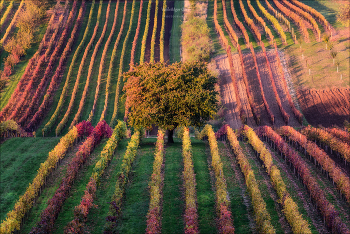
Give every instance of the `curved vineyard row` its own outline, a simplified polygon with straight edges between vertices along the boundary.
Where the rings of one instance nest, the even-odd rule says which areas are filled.
[[[92,55],[91,58],[88,70],[88,73],[85,85],[82,96],[80,100],[79,107],[77,112],[74,117],[73,121],[71,122],[70,127],[74,126],[79,120],[81,116],[86,100],[88,93],[88,89],[89,87],[95,61],[98,50],[99,52],[100,47],[105,35],[108,23],[109,16],[110,10],[111,0],[109,0],[105,19],[105,23],[101,34],[99,39],[94,47],[94,50]],[[96,23],[96,33],[100,23],[100,18],[99,18]],[[99,89],[99,84],[97,84],[96,89]]]
[[[8,6],[7,6],[6,10],[2,16],[0,20],[0,28],[2,28],[2,27],[5,22],[6,21],[7,21],[9,16],[12,15],[9,13],[11,13],[14,6],[14,0],[12,0]]]
[[[340,129],[336,128],[326,128],[325,130],[331,134],[335,137],[344,142],[345,143],[350,144],[350,133]]]
[[[100,182],[101,176],[104,174],[105,170],[114,156],[115,149],[122,138],[125,137],[126,131],[126,126],[124,122],[119,122],[116,127],[115,127],[111,136],[108,140],[106,144],[100,154],[100,159],[96,163],[93,169],[93,171],[85,190],[84,194],[79,205],[75,206],[74,211],[74,217],[72,221],[65,227],[65,233],[84,233],[84,225],[90,210],[94,205],[93,202],[96,195],[97,186]],[[84,219],[80,218],[84,216]]]
[[[285,110],[282,105],[281,100],[277,91],[275,83],[273,77],[270,63],[267,56],[266,50],[263,43],[260,44],[263,50],[263,54],[264,54],[266,60],[266,64],[268,68],[269,78],[270,78],[270,82],[272,86],[275,97],[280,110],[283,118],[286,124],[288,125],[290,115],[289,117],[288,113]]]
[[[119,0],[116,6],[117,6],[115,9],[115,13],[114,17],[113,24],[110,34],[106,42],[103,50],[102,55],[100,62],[99,67],[98,79],[96,88],[95,93],[93,105],[89,115],[88,120],[92,121],[95,111],[98,98],[99,94],[100,86],[102,77],[102,73],[103,71],[106,58],[109,45],[112,39],[115,29],[117,21],[117,15],[119,3]],[[103,32],[105,32],[107,28],[108,22],[108,18],[106,18],[105,24],[103,30]],[[106,14],[109,15],[110,7],[110,1],[109,3]]]
[[[13,30],[14,30],[17,20],[18,15],[21,13],[22,9],[25,4],[25,2],[26,1],[22,0],[13,18],[12,18],[11,22],[8,27],[7,27],[5,32],[0,41],[0,45],[2,45],[7,41],[8,37]],[[50,23],[49,24],[50,26]]]
[[[48,132],[49,132],[57,120],[63,105],[65,101],[66,93],[68,92],[68,88],[73,68],[74,68],[75,62],[84,44],[87,37],[87,34],[90,27],[92,16],[93,11],[95,3],[95,0],[93,0],[91,4],[91,7],[86,28],[84,32],[83,37],[74,54],[68,70],[68,72],[64,86],[62,91],[56,108],[55,111],[48,122],[47,122],[42,130],[42,131],[43,137],[47,131]],[[75,89],[77,85],[77,82],[74,87]],[[57,135],[57,127],[56,129],[56,137]],[[74,88],[72,96],[74,94]],[[78,81],[79,83],[79,79],[77,79]]]
[[[75,14],[76,12],[76,7],[77,1],[74,1],[72,9],[64,29],[56,46],[50,58],[49,63],[46,68],[43,77],[40,82],[39,86],[37,87],[34,95],[31,100],[29,105],[20,119],[19,122],[23,126],[27,121],[29,117],[32,113],[37,108],[40,103],[40,100],[43,95],[48,82],[50,80],[54,67],[54,65],[59,57],[59,53],[60,53],[63,46],[68,35],[68,31],[69,31],[73,23]]]
[[[137,0],[133,0],[132,5],[131,15],[130,18],[129,27],[123,43],[123,45],[120,59],[118,75],[117,82],[115,97],[113,114],[112,117],[110,124],[112,126],[114,126],[117,116],[119,105],[120,91],[121,87],[121,82],[123,70],[123,66],[126,49],[126,46],[128,42],[130,35],[134,19],[133,19],[135,11],[135,1]]]
[[[309,35],[306,27],[302,19],[296,14],[287,8],[278,1],[280,0],[273,0],[273,1],[279,10],[283,12],[286,16],[292,19],[295,23],[299,25],[301,32],[304,37],[304,39],[307,43],[309,40]]]
[[[155,6],[155,10],[153,22],[154,22],[152,34],[151,41],[150,58],[150,63],[153,63],[154,61],[155,48],[156,36],[158,21],[158,12],[159,0],[156,0]]]
[[[261,42],[261,34],[258,29],[254,22],[248,15],[246,11],[243,3],[242,0],[239,0],[240,8],[244,17],[245,20],[251,29],[254,33],[254,34],[258,40],[258,42]]]
[[[288,102],[291,108],[293,113],[298,120],[301,125],[303,120],[303,116],[302,114],[295,106],[289,91],[288,87],[284,73],[282,65],[278,51],[276,43],[274,44],[275,50],[275,56],[277,59],[278,68],[280,72],[280,74],[282,74],[282,79],[283,88],[285,89],[287,97]]]
[[[77,90],[78,92],[79,82],[83,71],[84,65],[93,42],[96,36],[98,27],[98,24],[96,24],[92,35],[88,44],[85,49],[82,60],[81,61],[73,90],[69,104],[68,108],[62,119],[58,125],[57,126],[55,132],[56,132],[56,136],[59,135],[63,128],[66,124],[73,108],[74,103],[76,98]],[[85,33],[88,33],[88,31],[92,17],[92,14],[95,3],[95,0],[93,0],[93,1],[88,21],[88,25],[85,31],[84,35],[85,37]],[[98,22],[102,12],[102,8],[103,0],[100,0],[97,18],[97,22]],[[71,62],[71,66],[70,69],[72,68],[73,70],[73,65]],[[70,74],[68,71],[68,75]]]
[[[296,143],[304,149],[304,154],[308,153],[307,154],[315,160],[314,162],[316,165],[316,161],[321,165],[322,169],[326,171],[328,175],[336,184],[338,188],[344,195],[350,204],[350,182],[349,177],[345,175],[342,171],[330,157],[321,149],[313,142],[307,140],[306,136],[300,133],[294,129],[290,127],[285,126],[278,129],[278,132],[282,135],[289,138],[291,141]]]
[[[105,234],[111,233],[117,224],[117,221],[120,216],[123,199],[123,196],[125,191],[125,187],[128,180],[131,167],[136,156],[137,150],[139,146],[141,135],[140,131],[136,131],[132,136],[128,145],[125,153],[123,157],[123,162],[119,169],[118,175],[118,179],[115,185],[115,190],[110,203],[110,209],[106,218],[107,222],[104,229]]]
[[[283,211],[294,233],[311,233],[308,222],[304,220],[301,214],[299,213],[297,204],[293,200],[290,196],[287,190],[286,186],[281,177],[280,172],[276,165],[274,165],[272,157],[270,153],[266,148],[263,143],[251,128],[245,125],[242,130],[242,134],[248,139],[248,142],[258,154],[264,165],[270,177],[272,184],[278,195],[281,200],[281,204],[283,207]]]
[[[311,23],[315,31],[318,36],[319,42],[321,39],[321,32],[316,21],[315,20],[312,16],[298,7],[289,2],[290,1],[283,0],[283,1],[288,7],[292,9],[297,13],[300,15],[301,15]]]
[[[237,45],[238,43],[238,38],[231,25],[229,21],[228,20],[226,8],[226,5],[225,0],[222,0],[223,12],[223,14],[225,26],[228,30],[230,36]],[[217,16],[216,17],[217,19]]]
[[[273,131],[271,127],[265,126],[261,127],[257,130],[260,137],[265,137],[265,139],[269,139],[273,145],[277,146],[278,151],[279,151],[284,155],[297,171],[299,176],[302,178],[303,182],[307,187],[312,198],[316,203],[321,213],[324,218],[327,225],[333,232],[338,233],[348,233],[347,227],[345,225],[341,220],[334,207],[328,200],[325,195],[322,189],[315,180],[306,166],[305,162],[301,158],[296,151],[293,150],[277,133]]]
[[[10,234],[16,230],[20,230],[20,225],[24,217],[28,211],[32,208],[34,201],[38,196],[41,189],[46,183],[46,180],[53,170],[65,156],[70,147],[72,147],[76,141],[86,133],[85,129],[88,129],[88,124],[83,122],[74,127],[64,136],[60,140],[56,147],[50,152],[46,161],[42,163],[35,177],[28,187],[25,192],[15,204],[14,209],[7,214],[6,220],[1,223],[1,233],[6,233]]]
[[[214,20],[215,28],[219,35],[222,42],[223,43],[228,57],[230,69],[230,74],[234,89],[236,98],[237,107],[239,111],[240,117],[242,121],[242,122],[246,122],[247,115],[243,110],[238,90],[238,86],[233,65],[233,61],[231,51],[231,47],[230,47],[222,29],[218,22],[217,17],[217,0],[215,0],[214,3],[214,12],[213,16]],[[224,7],[224,12],[226,12],[226,7]],[[224,3],[223,6],[225,6]],[[237,34],[232,34],[235,35]]]
[[[287,41],[286,36],[283,29],[276,18],[270,14],[268,12],[262,5],[260,2],[260,0],[256,0],[257,5],[260,10],[265,17],[270,21],[276,30],[280,35],[283,40],[283,41],[286,45]]]
[[[234,154],[236,157],[241,170],[244,175],[246,184],[251,198],[254,211],[255,215],[255,219],[258,227],[259,233],[275,233],[274,228],[271,223],[271,218],[266,208],[266,204],[263,198],[259,189],[258,184],[255,178],[254,172],[252,169],[248,160],[244,154],[235,134],[231,128],[227,125],[226,130],[227,138]]]
[[[162,13],[162,24],[160,34],[160,61],[163,62],[164,62],[164,41],[165,25],[165,19],[167,4],[167,0],[163,0]]]
[[[139,13],[138,18],[138,22],[135,35],[132,46],[130,62],[130,69],[132,69],[134,65],[135,56],[135,52],[137,43],[139,36],[141,24],[142,10],[143,4],[143,0],[141,0],[140,3]]]
[[[329,146],[333,151],[338,152],[346,162],[350,163],[350,149],[349,145],[337,139],[330,134],[326,131],[318,128],[314,128],[309,126],[303,129],[302,130],[302,134],[306,135],[309,139],[313,140],[317,140],[322,143]]]
[[[43,233],[52,233],[55,221],[57,218],[65,201],[68,197],[70,191],[73,184],[76,179],[78,173],[82,166],[86,161],[91,154],[95,147],[100,143],[103,138],[108,138],[112,135],[112,131],[105,121],[101,121],[103,122],[99,122],[95,128],[88,130],[92,132],[91,133],[82,144],[76,154],[68,165],[65,175],[55,193],[52,198],[48,202],[48,204],[44,211],[41,214],[40,219],[37,224],[37,225],[32,228],[30,234]]]
[[[44,96],[44,98],[39,108],[32,118],[30,120],[26,128],[27,129],[35,129],[43,118],[45,113],[48,109],[49,108],[52,101],[53,96],[57,89],[59,85],[62,71],[64,70],[65,63],[68,56],[70,52],[74,42],[77,35],[78,29],[80,27],[83,17],[83,13],[85,6],[85,0],[83,0],[80,8],[79,13],[70,37],[62,54],[60,59],[59,64],[53,76],[50,84],[49,87]]]
[[[247,45],[251,44],[250,43],[249,37],[245,28],[241,21],[238,19],[234,6],[234,2],[235,1],[231,0],[231,11],[233,15],[235,23],[239,28],[241,31],[245,39]]]
[[[149,0],[147,10],[146,23],[144,32],[142,40],[141,52],[140,59],[140,64],[141,66],[144,62],[145,53],[146,47],[146,43],[149,27],[150,21],[150,17],[152,2],[154,0]]]

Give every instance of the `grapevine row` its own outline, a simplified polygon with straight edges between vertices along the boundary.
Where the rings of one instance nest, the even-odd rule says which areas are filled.
[[[257,5],[260,10],[267,19],[272,23],[274,27],[280,35],[284,42],[284,43],[288,43],[287,42],[286,36],[283,29],[276,18],[270,14],[268,12],[265,8],[261,5],[260,0],[256,0]]]
[[[296,5],[312,14],[316,17],[325,25],[325,29],[328,29],[328,25],[329,25],[328,21],[326,19],[322,14],[311,7],[303,3],[296,0],[292,0],[292,2]]]
[[[255,216],[255,219],[258,227],[259,233],[275,233],[274,227],[271,223],[271,218],[266,208],[266,204],[262,197],[258,184],[255,178],[254,172],[252,169],[248,160],[244,154],[235,134],[229,126],[225,126],[228,140],[233,152],[236,157],[241,170],[244,175],[246,184],[251,198]]]
[[[28,129],[32,129],[36,128],[38,124],[43,118],[45,113],[48,109],[49,108],[52,101],[53,96],[57,89],[60,82],[61,75],[67,58],[70,52],[74,42],[77,35],[77,32],[81,24],[83,18],[83,14],[85,6],[85,0],[83,0],[80,8],[79,13],[70,37],[62,54],[60,59],[59,64],[53,76],[50,84],[49,87],[44,96],[44,98],[38,110],[31,119],[28,124],[26,128]]]
[[[10,24],[7,28],[3,36],[0,41],[0,45],[4,44],[6,41],[11,32],[14,30],[16,22],[17,22],[17,18],[20,12],[21,14],[22,10],[22,9],[25,3],[25,2],[26,1],[22,0],[13,18],[12,19]],[[50,26],[50,23],[49,24]]]
[[[254,98],[251,92],[248,81],[247,75],[245,69],[244,60],[242,52],[239,44],[238,43],[237,48],[239,53],[240,61],[242,67],[243,79],[246,89],[246,91],[250,107],[251,107],[252,113],[254,117],[256,124],[259,125],[260,123],[261,118],[260,115],[257,110],[256,106],[254,102]],[[261,44],[263,44],[262,42]]]
[[[306,27],[302,19],[296,14],[284,6],[278,1],[280,0],[273,0],[273,1],[279,10],[280,10],[286,15],[298,24],[302,33],[304,37],[305,41],[309,41],[309,35]]]
[[[156,0],[155,8],[154,19],[153,32],[152,30],[151,44],[150,59],[150,63],[153,63],[154,61],[155,45],[156,36],[157,28],[158,14],[158,10],[159,0]]]
[[[321,36],[321,32],[316,21],[315,20],[310,14],[289,2],[290,1],[283,0],[284,3],[290,8],[294,10],[294,11],[300,15],[301,15],[311,23],[315,30],[318,36],[320,42]]]
[[[286,218],[292,229],[294,233],[311,233],[311,230],[309,228],[308,222],[304,220],[302,216],[298,210],[298,206],[293,200],[288,192],[285,184],[276,165],[273,164],[273,160],[271,154],[266,148],[263,143],[251,128],[245,125],[242,129],[242,134],[248,139],[248,143],[253,147],[254,151],[258,153],[261,160],[262,160],[265,167],[270,177],[272,184],[278,195]]]
[[[228,200],[227,187],[226,182],[224,177],[223,166],[220,157],[219,153],[216,139],[214,131],[210,125],[206,125],[201,134],[207,136],[209,143],[211,155],[211,165],[214,171],[215,177],[216,200],[217,204],[217,209],[219,213],[218,221],[221,234],[222,233],[234,233],[233,221],[231,212],[229,209],[230,205],[230,201]]]
[[[46,161],[41,164],[35,177],[29,185],[24,193],[15,204],[12,211],[8,212],[6,220],[1,223],[1,233],[6,233],[10,234],[16,230],[20,230],[20,225],[26,213],[30,210],[33,205],[35,198],[38,196],[41,189],[45,184],[47,178],[60,161],[64,158],[69,148],[72,147],[79,137],[83,136],[84,132],[86,132],[81,130],[89,128],[85,121],[74,127],[64,136],[60,140],[53,150],[51,150]]]
[[[244,122],[246,121],[246,115],[242,107],[242,106],[238,90],[237,80],[235,76],[235,73],[233,65],[233,61],[231,51],[231,47],[230,47],[222,29],[218,22],[217,17],[217,0],[215,0],[214,3],[214,12],[213,16],[214,20],[215,28],[218,33],[226,51],[228,57],[230,69],[230,74],[236,98],[237,108],[238,108],[241,120]],[[226,12],[226,8],[223,3],[224,8],[224,12]],[[232,36],[237,34],[235,34],[231,34],[231,38]],[[238,43],[238,38],[237,41]]]
[[[75,125],[79,120],[85,104],[86,99],[88,94],[88,90],[91,78],[96,57],[97,54],[100,48],[100,47],[105,35],[108,23],[109,16],[110,10],[111,0],[109,0],[105,19],[105,23],[101,34],[99,39],[96,44],[94,48],[93,54],[92,54],[88,70],[88,73],[83,92],[79,105],[78,110],[70,126],[71,127]],[[96,29],[98,29],[100,22],[100,17],[97,21],[95,30]],[[99,89],[99,84],[98,82],[96,89]]]
[[[141,0],[140,3],[139,13],[138,18],[138,22],[135,35],[132,46],[130,62],[130,69],[132,69],[134,65],[135,56],[135,52],[137,43],[139,36],[141,24],[141,20],[143,4],[143,0]]]
[[[66,94],[68,90],[68,86],[70,81],[71,74],[77,58],[85,42],[90,25],[92,17],[92,15],[95,3],[95,0],[92,1],[92,2],[90,11],[86,28],[84,32],[83,37],[74,54],[70,65],[68,71],[67,77],[56,108],[55,111],[48,122],[47,122],[42,130],[42,132],[43,136],[46,132],[50,131],[52,127],[55,123],[60,113],[62,107],[65,100]],[[75,89],[76,91],[77,85],[77,84],[75,84],[73,92],[73,94]],[[79,83],[79,79],[77,78],[78,83]],[[56,132],[56,137],[57,135],[57,130]]]
[[[290,31],[291,28],[290,21],[286,18],[285,18],[283,14],[279,12],[270,4],[268,0],[265,0],[266,5],[267,5],[271,12],[272,11],[274,13],[275,17],[279,19],[279,21],[280,21],[286,25],[286,27],[287,25]],[[257,0],[259,1],[261,0]]]
[[[157,138],[155,154],[153,166],[153,172],[149,183],[150,193],[150,202],[146,224],[147,222],[146,234],[160,233],[161,227],[161,208],[162,190],[162,186],[163,180],[162,171],[164,155],[164,131],[158,129],[158,134]]]
[[[337,128],[326,128],[325,130],[331,134],[335,137],[344,142],[345,143],[346,143],[350,144],[350,133]]]
[[[234,0],[231,0],[231,11],[233,15],[235,23],[240,29],[245,39],[247,46],[250,42],[249,37],[247,32],[244,26],[240,20],[239,20],[234,7]]]
[[[258,42],[261,42],[261,35],[258,29],[254,23],[254,22],[248,15],[246,11],[243,3],[242,0],[239,0],[240,7],[245,20],[254,33],[255,35],[258,40]]]
[[[97,102],[99,94],[101,80],[102,78],[102,73],[104,68],[104,64],[106,59],[108,48],[114,33],[116,25],[117,19],[117,13],[118,9],[116,6],[115,12],[113,24],[111,31],[103,49],[102,56],[100,60],[98,77],[97,84],[95,92],[94,100],[92,108],[89,115],[88,120],[92,121],[94,115]],[[106,17],[106,19],[102,34],[104,35],[106,31],[108,23],[108,17]],[[109,4],[106,13],[106,15],[109,15],[110,11],[110,4],[111,0],[109,2]],[[118,4],[117,6],[119,6],[119,2],[118,0]]]
[[[123,196],[125,190],[125,186],[128,180],[129,173],[131,169],[132,164],[136,156],[137,150],[139,145],[141,134],[138,130],[132,136],[125,152],[120,170],[119,169],[118,178],[115,187],[115,191],[113,195],[110,207],[110,212],[109,210],[108,215],[106,218],[107,223],[105,227],[104,233],[112,233],[114,229],[117,224],[117,220],[120,216]]]
[[[85,49],[79,68],[74,87],[71,96],[70,102],[67,110],[64,116],[56,128],[55,133],[56,131],[56,136],[59,135],[68,120],[68,118],[72,110],[76,96],[78,89],[80,79],[82,75],[83,70],[86,59],[97,33],[98,25],[96,23],[93,34],[88,44]],[[93,9],[95,4],[95,0],[93,0],[91,9],[88,21],[88,24],[84,34],[84,36],[87,35],[90,24],[92,17]],[[97,22],[98,22],[101,15],[102,9],[103,0],[100,0],[97,18]],[[72,62],[71,64],[68,72],[67,79],[71,76],[71,73],[73,69],[74,64]],[[62,100],[62,106],[63,104],[63,98]],[[79,45],[82,45],[82,41],[81,44]],[[76,55],[78,56],[77,52]]]
[[[130,18],[129,27],[126,35],[124,40],[122,49],[121,54],[119,66],[117,83],[115,95],[114,108],[111,121],[109,125],[114,126],[118,111],[119,103],[119,96],[122,76],[123,70],[123,66],[126,49],[127,44],[129,39],[134,19],[133,19],[135,11],[135,6],[136,0],[133,0],[131,13]]]
[[[198,218],[196,200],[196,180],[193,166],[192,153],[192,149],[190,137],[188,128],[184,128],[182,139],[182,151],[184,168],[183,172],[183,176],[185,192],[185,210],[184,214],[185,232],[187,234],[194,234],[199,233],[198,224]]]
[[[20,124],[23,125],[31,114],[33,110],[35,110],[39,104],[41,98],[43,94],[48,81],[51,77],[50,76],[54,68],[54,65],[58,58],[61,51],[62,47],[66,40],[66,38],[74,20],[75,12],[76,14],[76,9],[77,1],[74,1],[72,10],[71,11],[63,32],[50,58],[49,62],[39,85],[36,89],[36,91],[34,97],[32,97],[31,101],[24,114],[19,121]]]
[[[247,0],[247,3],[249,8],[256,20],[260,23],[262,27],[264,27],[265,32],[267,33],[271,42],[272,43],[274,39],[274,35],[273,37],[271,30],[267,27],[265,22],[257,13],[254,8],[251,4],[250,0]]]
[[[287,95],[287,99],[291,108],[293,113],[298,120],[301,125],[303,120],[303,116],[302,114],[295,106],[289,91],[288,88],[282,65],[278,51],[276,43],[274,44],[275,50],[275,56],[277,60],[278,68],[280,72],[281,75],[282,73],[282,81],[286,95]]]
[[[1,0],[0,3],[0,12],[1,12],[4,6],[4,0]]]
[[[100,154],[100,159],[96,163],[93,170],[92,174],[87,185],[83,196],[79,205],[74,208],[74,217],[72,221],[65,227],[65,233],[84,233],[84,223],[89,213],[90,208],[94,206],[93,203],[99,181],[109,163],[112,159],[116,148],[121,139],[125,137],[126,131],[126,126],[124,122],[118,122],[118,123],[114,130],[112,136],[108,140],[106,144]]]
[[[154,0],[149,0],[147,10],[147,15],[145,28],[142,40],[141,51],[140,60],[140,64],[141,66],[144,62],[145,53],[146,47],[146,42],[148,34],[149,27],[150,21],[150,16],[152,1]]]
[[[342,156],[345,161],[346,162],[350,162],[350,149],[349,145],[341,141],[334,137],[326,131],[322,129],[318,128],[314,128],[309,126],[303,129],[302,130],[302,134],[306,135],[309,139],[313,140],[317,140],[330,147],[333,151],[337,152]]]
[[[6,10],[2,16],[0,22],[0,27],[1,29],[3,25],[10,15],[11,12],[14,6],[14,0],[12,0],[6,9]]]
[[[267,102],[263,88],[260,73],[258,67],[258,65],[255,52],[253,47],[254,46],[250,45],[250,48],[253,59],[254,60],[255,68],[257,75],[257,76],[259,83],[260,90],[262,97],[265,108],[270,118],[271,123],[274,124],[275,119],[273,114],[270,108],[269,109],[269,104]]]
[[[313,142],[307,140],[306,136],[300,133],[291,127],[287,126],[283,126],[278,130],[281,135],[288,137],[291,141],[296,143],[300,146],[305,150],[304,154],[307,154],[314,159],[314,163],[318,162],[321,165],[322,169],[326,171],[331,179],[335,182],[338,188],[341,192],[346,198],[350,204],[350,181],[349,179],[329,156]]]
[[[165,19],[167,4],[166,0],[163,0],[162,13],[162,24],[160,34],[160,61],[163,62],[164,62],[164,41],[165,25]]]
[[[45,54],[40,57],[28,83],[24,91],[22,95],[21,93],[21,97],[20,101],[15,104],[14,109],[9,117],[9,119],[17,119],[18,115],[21,111],[21,110],[25,108],[28,101],[28,95],[31,90],[33,90],[34,86],[39,80],[40,79],[42,70],[46,64],[45,63],[49,58],[49,53],[57,40],[56,37],[63,23],[64,15],[60,15],[58,25],[53,33],[46,49]]]
[[[104,119],[105,117],[108,105],[109,94],[109,90],[111,83],[113,68],[114,61],[116,57],[117,53],[117,50],[121,36],[122,36],[125,23],[127,5],[127,1],[124,2],[123,16],[121,25],[120,30],[118,34],[117,38],[114,44],[114,45],[110,62],[109,67],[107,78],[105,96],[104,108],[103,110],[100,119],[100,121]]]
[[[270,82],[272,86],[276,100],[277,103],[281,112],[283,118],[286,124],[288,125],[289,119],[290,117],[283,107],[282,104],[281,100],[277,91],[273,76],[270,63],[268,58],[267,55],[266,50],[263,43],[260,43],[261,47],[262,47],[264,56],[265,56],[266,62],[266,67],[267,65],[270,81]]]
[[[230,23],[227,16],[226,5],[225,0],[222,0],[223,12],[224,21],[226,29],[228,30],[229,34],[235,43],[238,44],[238,40],[239,40]]]
[[[342,222],[334,207],[327,199],[324,192],[320,187],[317,182],[314,178],[299,154],[293,149],[275,132],[269,126],[265,126],[258,129],[260,137],[265,137],[265,139],[270,139],[270,141],[285,157],[293,166],[298,174],[302,179],[303,183],[307,186],[310,195],[315,202],[325,220],[326,225],[331,229],[333,233],[348,233],[347,227]],[[300,230],[296,233],[302,233]]]
[[[52,198],[48,201],[48,205],[45,210],[41,213],[40,220],[31,230],[30,234],[43,233],[52,233],[55,221],[56,220],[65,201],[69,195],[69,193],[74,182],[80,169],[85,162],[91,154],[94,148],[100,143],[103,138],[108,138],[112,135],[112,130],[105,121],[101,121],[97,125],[79,148],[78,152],[76,154],[68,165],[67,168],[66,173],[55,193]]]
[[[60,39],[56,38],[60,31],[63,26],[64,22],[65,23],[63,19],[65,18],[66,13],[68,10],[68,4],[66,5],[65,14],[62,14],[59,18],[58,26],[56,28],[50,39],[49,43],[45,52],[45,62],[48,62],[50,53],[52,49],[56,44],[55,43]]]

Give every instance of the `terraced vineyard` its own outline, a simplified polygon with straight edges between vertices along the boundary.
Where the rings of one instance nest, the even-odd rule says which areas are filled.
[[[331,4],[326,1],[282,0],[229,0],[197,1],[149,0],[64,0],[58,1],[0,0],[0,54],[1,58],[0,89],[0,174],[0,233],[10,233],[236,233],[333,233],[350,234],[350,128],[349,49],[349,28],[335,20],[340,10],[333,5],[341,6],[346,1],[336,0]],[[216,109],[209,119],[206,115],[214,105]],[[188,62],[192,56],[201,61]],[[153,118],[158,120],[157,124],[147,122]],[[169,117],[180,122],[170,123]],[[172,98],[162,100],[166,94]]]

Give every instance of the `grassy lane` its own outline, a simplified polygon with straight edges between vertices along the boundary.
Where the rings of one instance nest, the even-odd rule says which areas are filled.
[[[183,199],[182,188],[182,174],[183,168],[182,147],[182,143],[179,138],[174,138],[175,143],[165,148],[165,152],[164,161],[165,165],[164,170],[164,182],[163,193],[162,216],[162,233],[182,233],[184,225],[183,222],[183,213],[185,204]]]
[[[11,138],[2,143],[0,147],[1,156],[0,159],[0,174],[1,172],[0,181],[0,220],[5,220],[7,212],[13,209],[13,207],[20,195],[23,195],[29,183],[33,180],[36,175],[41,163],[43,163],[47,158],[49,152],[59,143],[59,138]]]
[[[134,170],[130,176],[130,180],[126,187],[125,194],[125,198],[123,202],[122,215],[120,222],[120,224],[117,229],[118,233],[144,233],[146,229],[146,216],[148,211],[149,205],[149,191],[148,186],[149,180],[152,174],[152,166],[154,159],[154,154],[156,138],[147,138],[142,140],[137,155],[138,155],[135,161],[133,166]]]
[[[59,186],[62,179],[65,175],[68,164],[72,159],[75,155],[79,148],[79,143],[70,150],[62,161],[59,167],[48,177],[46,186],[39,197],[37,198],[35,203],[32,208],[28,213],[27,218],[25,219],[23,227],[21,229],[21,233],[29,233],[36,224],[40,219],[41,212],[47,207],[47,202],[52,198]]]
[[[92,154],[91,154],[86,162],[80,170],[76,179],[72,187],[71,188],[69,196],[64,203],[56,221],[55,224],[53,233],[64,233],[64,229],[67,224],[74,218],[74,207],[80,204],[81,199],[84,193],[86,186],[89,181],[91,175],[96,162],[99,160],[99,155],[107,141],[105,138],[94,150]]]
[[[110,123],[113,114],[115,97],[116,93],[117,80],[119,71],[119,65],[124,41],[129,27],[131,11],[132,7],[132,1],[128,1],[127,4],[126,14],[123,32],[118,45],[117,54],[114,61],[115,61],[112,73],[112,77],[109,92],[110,90],[109,96],[108,105],[106,114],[105,119],[107,123]],[[130,54],[130,50],[125,50],[124,65],[129,65],[130,59],[130,55],[129,56],[129,60],[126,60],[125,58],[128,53]],[[119,111],[122,107],[124,113],[124,101],[120,99],[118,107]],[[121,18],[123,13],[124,4],[121,0],[120,4],[121,12],[119,13]],[[135,35],[133,34],[132,33],[129,37],[129,42],[131,45],[128,46],[132,46],[132,41],[133,39],[131,35]],[[136,23],[133,24],[137,24],[138,11],[135,11],[134,17],[136,19]],[[123,119],[124,116],[120,117],[118,112],[118,119]],[[121,91],[120,94],[121,96]]]
[[[192,138],[191,140],[193,157],[194,171],[196,176],[197,186],[198,217],[199,229],[201,233],[205,233],[212,234],[217,232],[216,229],[215,218],[216,220],[215,201],[215,195],[210,182],[210,177],[207,160],[207,157],[205,149],[205,144],[203,141]]]
[[[115,154],[104,174],[101,178],[100,183],[97,188],[96,195],[94,202],[97,206],[96,208],[92,207],[90,210],[87,221],[85,227],[87,227],[87,231],[91,233],[100,233],[105,223],[105,219],[109,210],[110,202],[115,189],[115,184],[117,180],[117,173],[119,172],[119,168],[122,161],[123,156],[125,153],[129,139],[123,139],[118,145],[116,149]]]
[[[169,48],[170,58],[170,63],[181,61],[180,49],[181,45],[181,27],[183,20],[183,13],[182,9],[184,8],[184,1],[174,1],[174,9],[177,9],[174,12],[172,25],[170,37],[170,44]]]
[[[271,147],[267,144],[265,144],[266,147],[270,152],[273,158],[273,162],[281,172],[281,176],[283,180],[286,185],[286,188],[294,202],[298,205],[299,211],[303,216],[303,217],[309,224],[310,230],[314,233],[318,233],[304,206],[302,201],[301,196],[309,202],[310,201],[310,197],[307,192],[307,190],[303,185],[301,181],[297,179],[297,177],[293,174],[292,169],[288,168],[288,167],[282,157]],[[318,218],[320,217],[316,217],[316,218],[318,222],[319,223],[323,222]],[[287,166],[287,169],[282,168]],[[318,211],[315,211],[311,213],[314,213]]]
[[[69,68],[76,50],[80,43],[83,37],[85,29],[86,28],[91,7],[91,2],[86,2],[85,7],[84,18],[82,21],[81,26],[78,31],[76,39],[72,47],[71,52],[68,56],[66,62],[66,67],[63,73],[62,79],[56,92],[54,96],[52,104],[50,109],[37,130],[38,134],[42,134],[42,129],[49,120],[55,111],[56,107],[57,107],[60,96],[63,90],[64,85],[66,81]],[[82,51],[76,60],[75,65],[72,74],[68,87],[67,95],[61,109],[59,118],[58,119],[51,129],[51,132],[46,133],[45,136],[55,136],[55,130],[57,125],[65,113],[68,107],[75,80],[73,77],[76,78],[80,62],[84,53]],[[90,38],[93,32],[89,32],[91,33]],[[62,135],[66,133],[64,133],[60,135]],[[95,6],[96,9],[96,3]]]
[[[92,70],[92,71],[88,94],[81,114],[81,120],[87,120],[92,109],[94,101],[95,94],[98,78],[99,69],[103,51],[106,42],[109,36],[113,24],[116,2],[111,2],[110,7],[110,12],[108,17],[107,28],[103,39],[98,50]],[[103,5],[101,19],[98,35],[101,35],[103,30],[106,19],[106,14],[108,3],[106,0]],[[99,94],[99,99],[101,99],[101,94],[105,92],[106,79],[101,79]],[[94,126],[98,123],[100,116],[96,116],[95,121],[91,122]],[[104,98],[101,103],[102,107],[99,107],[103,109],[104,103]],[[98,37],[98,41],[101,36]],[[95,116],[98,113],[94,113]],[[112,52],[112,49],[109,51]],[[95,45],[94,47],[93,49],[95,49]]]
[[[274,227],[277,233],[284,233],[284,230],[280,222],[280,218],[282,222],[284,218],[284,216],[281,210],[277,201],[277,195],[272,187],[272,184],[269,188],[265,182],[263,182],[267,179],[263,177],[262,173],[266,173],[264,168],[262,168],[260,164],[258,164],[255,154],[247,143],[240,142],[243,152],[246,156],[250,164],[255,176],[256,180],[259,185],[259,189],[264,200],[266,204],[266,208],[271,217],[271,223]]]
[[[229,155],[230,152],[225,143],[218,141],[218,145],[221,156],[221,160],[223,164],[224,175],[225,175],[227,186],[227,190],[230,198],[231,204],[231,210],[233,219],[233,223],[235,228],[235,232],[240,233],[253,233],[253,227],[254,223],[253,210],[250,199],[248,194],[246,185],[242,175],[238,175],[238,173],[241,173],[238,164],[234,157]],[[230,162],[230,156],[233,159]]]
[[[212,1],[208,1],[207,19],[207,23],[210,30],[210,37],[213,43],[215,52],[213,56],[211,57],[214,57],[220,55],[226,54],[226,52],[221,45],[219,35],[216,33],[215,28],[213,16],[214,10],[214,2]],[[223,30],[224,32],[226,31],[224,30]]]

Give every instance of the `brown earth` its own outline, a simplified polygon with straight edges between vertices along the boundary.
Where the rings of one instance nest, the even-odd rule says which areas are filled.
[[[230,74],[229,63],[227,55],[220,55],[215,58],[216,67],[220,72],[219,78],[219,82],[221,98],[222,105],[224,106],[224,114],[226,122],[230,125],[231,128],[236,129],[240,128],[242,124],[239,116],[239,112],[236,100],[236,96],[234,93],[234,89]]]
[[[310,124],[315,126],[320,125],[325,127],[329,127],[333,125],[343,126],[344,121],[350,119],[350,105],[349,101],[350,93],[350,88],[333,88],[331,89],[302,89],[298,90],[297,94],[299,102],[305,117]]]

